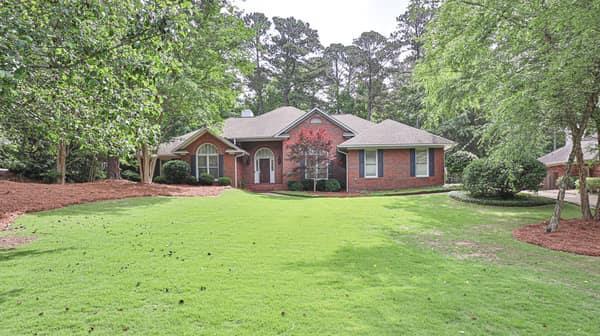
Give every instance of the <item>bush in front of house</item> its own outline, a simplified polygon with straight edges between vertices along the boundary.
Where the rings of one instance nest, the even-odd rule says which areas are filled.
[[[198,185],[199,183],[196,177],[189,175],[191,176],[186,177],[183,183],[189,185]]]
[[[336,179],[327,179],[329,180],[325,180],[324,187],[324,191],[329,192],[336,192],[340,191],[341,187],[341,186],[338,180]]]
[[[124,179],[131,181],[138,182],[141,180],[139,173],[135,171],[131,170],[123,170],[121,173],[121,177]]]
[[[153,178],[153,182],[159,184],[166,184],[168,183],[166,178],[164,176],[160,175]]]
[[[476,155],[470,152],[462,150],[457,150],[446,154],[445,159],[445,166],[448,174],[448,178],[449,182],[454,183],[460,182],[465,168],[474,160],[479,159]]]
[[[217,180],[217,184],[221,186],[230,186],[231,184],[231,179],[228,177],[219,177]]]
[[[300,182],[302,184],[303,188],[303,190],[312,191],[313,189],[313,180],[307,179],[305,179]]]
[[[213,185],[215,179],[212,175],[208,174],[201,174],[198,179],[198,183],[201,185],[208,186]]]
[[[468,191],[472,197],[493,197],[512,198],[519,192],[523,190],[538,190],[541,183],[546,175],[546,171],[544,165],[534,158],[526,158],[514,160],[499,160],[489,158],[474,160],[465,168],[463,176],[464,189]]]
[[[587,191],[589,192],[596,193],[600,192],[600,177],[587,177],[586,179],[586,183]],[[579,189],[580,182],[578,178],[574,183],[574,188]]]
[[[300,191],[304,190],[304,187],[302,183],[298,181],[288,181],[287,186],[288,186],[288,190],[293,191]]]
[[[162,168],[162,175],[165,176],[167,182],[174,184],[181,184],[185,182],[190,175],[191,170],[190,166],[187,162],[180,160],[172,160],[165,163]]]

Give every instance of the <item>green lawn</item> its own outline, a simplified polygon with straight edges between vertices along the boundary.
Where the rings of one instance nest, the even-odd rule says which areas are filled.
[[[36,334],[67,335],[79,334],[202,335],[600,335],[600,259],[556,252],[512,240],[511,229],[546,218],[552,207],[522,208],[492,208],[456,202],[444,194],[415,196],[348,198],[305,198],[255,195],[231,190],[216,198],[144,198],[95,203],[23,216],[14,225],[22,235],[37,235],[38,241],[14,250],[0,251],[0,333],[4,335]],[[570,205],[565,216],[577,215],[576,209]]]

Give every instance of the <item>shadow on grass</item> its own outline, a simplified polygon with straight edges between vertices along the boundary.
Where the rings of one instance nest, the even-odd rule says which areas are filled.
[[[8,301],[11,298],[19,295],[23,290],[23,288],[15,288],[17,289],[13,289],[2,292],[0,292],[0,304],[1,304]]]
[[[33,249],[16,249],[0,250],[0,262],[4,262],[9,261],[20,258],[27,257],[33,257],[46,254],[54,253],[58,253],[69,250],[72,250],[72,248],[58,248],[56,249],[41,250]]]
[[[145,207],[149,207],[168,203],[173,201],[174,197],[162,196],[154,196],[152,197],[136,197],[113,200],[104,200],[87,203],[69,205],[65,207],[41,212],[36,212],[35,215],[39,217],[47,217],[71,215],[123,215],[134,208]]]

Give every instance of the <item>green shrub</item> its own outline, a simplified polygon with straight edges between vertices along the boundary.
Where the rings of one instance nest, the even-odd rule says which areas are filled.
[[[165,177],[161,175],[162,176],[157,176],[153,178],[153,182],[155,183],[162,184],[166,184],[168,183],[166,178]]]
[[[125,170],[121,172],[121,177],[124,179],[136,182],[139,182],[141,179],[139,173],[131,170]]]
[[[301,183],[303,186],[303,190],[310,191],[314,190],[313,189],[313,180],[307,179],[305,179],[301,181]]]
[[[180,160],[172,160],[167,162],[163,165],[162,170],[163,174],[168,182],[168,183],[179,184],[186,182],[188,177],[190,176],[190,166],[187,162]]]
[[[340,190],[341,188],[341,186],[338,180],[336,179],[327,179],[329,180],[325,180],[324,187],[324,191],[329,192],[336,192]]]
[[[316,190],[319,191],[325,191],[325,188],[326,180],[317,180],[316,186]],[[311,185],[311,187],[311,192],[313,189]]]
[[[199,184],[202,185],[208,186],[209,185],[213,185],[214,181],[214,177],[212,175],[208,174],[201,174],[199,178],[198,179]]]
[[[304,190],[304,187],[302,183],[298,181],[288,181],[288,190],[295,191],[300,191]]]
[[[221,177],[217,179],[217,184],[221,186],[230,186],[231,184],[231,179],[228,177]]]
[[[465,168],[474,160],[479,159],[476,155],[470,152],[462,150],[457,150],[446,154],[445,159],[445,165],[448,175],[448,179],[455,183],[460,181]]]
[[[187,176],[183,182],[183,184],[192,185],[198,185],[199,183],[196,177],[189,175],[191,176]]]
[[[540,206],[553,204],[556,202],[552,199],[543,197],[526,195],[516,195],[512,198],[492,197],[477,197],[462,191],[453,191],[449,193],[450,197],[458,201],[482,205],[493,206],[518,207]]]
[[[522,190],[538,190],[540,185],[546,174],[545,166],[540,162],[534,158],[509,161],[492,160],[494,159],[476,159],[466,167],[463,175],[464,189],[474,196],[478,197],[485,196],[500,196],[506,198],[510,198]]]
[[[588,192],[596,193],[600,192],[600,178],[598,177],[587,177],[586,180],[586,188]],[[579,189],[579,179],[577,179],[574,184],[576,189]]]

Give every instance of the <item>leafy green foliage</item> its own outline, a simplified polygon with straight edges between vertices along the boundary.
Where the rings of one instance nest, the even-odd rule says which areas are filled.
[[[158,175],[160,176],[156,176],[153,178],[153,182],[159,184],[167,184],[169,183],[166,177],[162,175]]]
[[[185,182],[190,175],[191,171],[190,165],[186,161],[180,160],[170,160],[165,163],[162,168],[162,174],[166,179],[169,183],[176,184],[180,184]]]
[[[287,187],[288,185],[288,190],[295,191],[300,191],[304,190],[304,186],[301,182],[297,181],[288,181]]]
[[[135,182],[140,182],[141,179],[139,173],[133,170],[123,170],[121,173],[121,177],[124,179]]]
[[[217,184],[221,186],[230,186],[231,184],[231,179],[228,177],[219,177],[217,180]]]
[[[473,160],[465,169],[463,177],[464,189],[474,196],[479,197],[486,197],[497,196],[506,198],[510,198],[522,190],[538,190],[540,185],[546,174],[545,166],[540,162],[533,158],[509,161],[507,160],[497,160],[489,158]]]
[[[590,177],[586,178],[586,187],[589,192],[596,193],[600,193],[600,178],[598,177]],[[573,187],[577,189],[579,189],[580,184],[580,180],[578,178],[574,183]]]
[[[476,155],[467,151],[460,150],[457,150],[446,153],[445,158],[445,166],[449,177],[455,179],[462,176],[464,170],[473,160],[478,159]]]
[[[215,179],[212,175],[208,174],[201,174],[198,179],[198,183],[201,185],[209,186],[214,184]]]

